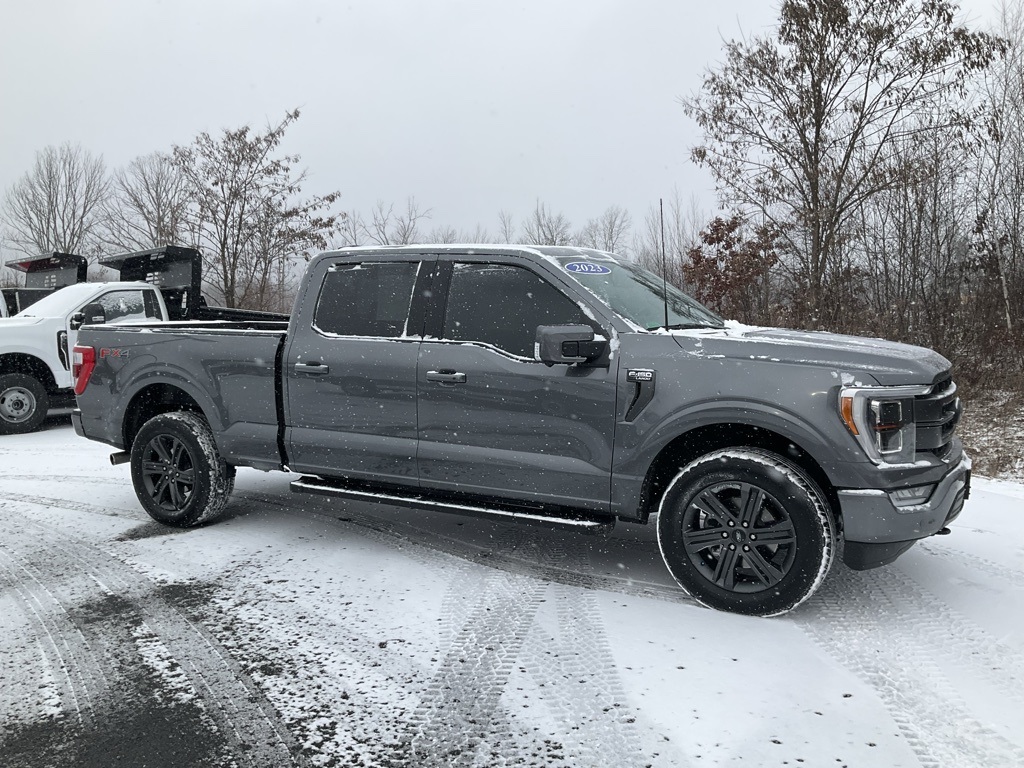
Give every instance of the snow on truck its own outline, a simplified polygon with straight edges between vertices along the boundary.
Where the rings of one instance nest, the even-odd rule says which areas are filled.
[[[117,324],[144,321],[257,317],[282,317],[262,313],[206,307],[200,295],[201,257],[197,250],[173,246],[101,258],[99,263],[120,273],[120,281],[85,283],[85,259],[64,254],[19,261],[12,265],[27,272],[27,283],[42,283],[29,289],[46,292],[13,317],[0,318],[0,435],[29,432],[39,428],[49,412],[74,405],[70,353],[83,323]],[[73,283],[55,290],[62,283]]]
[[[173,526],[194,526],[214,519],[229,499],[237,466],[299,473],[293,491],[604,532],[617,522],[656,523],[661,555],[676,581],[702,604],[746,614],[775,615],[793,609],[816,590],[838,557],[855,570],[887,565],[922,537],[946,532],[969,494],[971,463],[954,431],[962,409],[947,360],[930,350],[873,339],[741,326],[726,321],[626,259],[587,249],[482,245],[348,249],[319,255],[306,269],[290,321],[84,326],[74,349],[75,432],[118,448],[111,461],[128,463],[139,502],[154,519]]]

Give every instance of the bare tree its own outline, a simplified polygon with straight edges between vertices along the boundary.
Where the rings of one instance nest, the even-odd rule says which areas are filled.
[[[688,287],[683,268],[688,261],[690,250],[702,243],[700,234],[703,224],[711,218],[701,207],[696,197],[691,195],[685,202],[676,187],[669,198],[664,202],[665,256],[664,270],[667,281],[681,288]],[[640,265],[660,275],[663,269],[662,256],[662,244],[661,207],[655,203],[649,207],[644,219],[643,228],[633,236],[632,252]]]
[[[259,308],[266,299],[267,276],[276,274],[284,259],[307,256],[311,250],[325,248],[337,228],[339,216],[329,210],[340,194],[336,192],[304,199],[299,195],[308,174],[293,167],[301,160],[297,155],[274,156],[288,126],[299,118],[299,110],[294,110],[275,126],[268,126],[263,133],[254,133],[249,126],[225,131],[217,140],[204,131],[188,147],[174,146],[174,162],[187,180],[190,195],[189,224],[193,241],[203,249],[208,281],[222,296],[227,307]]]
[[[369,238],[367,228],[361,213],[355,210],[350,210],[341,217],[335,239],[329,247],[336,248],[365,245]]]
[[[547,205],[538,201],[533,213],[522,226],[522,238],[524,242],[535,245],[569,245],[572,240],[572,229],[569,220],[561,213],[554,213],[550,211]]]
[[[478,223],[472,231],[461,231],[459,238],[459,242],[466,243],[491,243],[492,239],[487,229]]]
[[[499,238],[502,243],[513,243],[517,241],[516,228],[513,215],[509,212],[505,210],[501,210],[498,215],[499,221]]]
[[[627,210],[617,205],[613,205],[608,208],[598,217],[594,219],[590,219],[581,231],[576,237],[576,241],[580,245],[605,251],[626,254],[627,240],[632,224],[631,216]]]
[[[998,282],[1003,306],[1003,321],[1008,332],[1013,333],[1015,308],[1018,314],[1024,314],[1024,293],[1019,283],[1024,267],[1024,92],[1024,8],[1018,3],[1012,4],[1003,3],[999,15],[999,31],[1007,42],[1006,55],[983,74],[980,85],[985,99],[991,108],[987,116],[983,140],[979,142],[981,161],[978,166],[975,196],[978,205],[974,240],[975,250]]]
[[[91,255],[95,248],[95,238],[102,216],[102,206],[109,192],[109,185],[102,157],[94,156],[80,146],[67,143],[58,147],[50,146],[36,153],[33,168],[7,190],[0,219],[4,225],[7,246],[16,251],[31,255],[55,251]]]
[[[381,245],[402,245],[416,243],[419,239],[419,226],[422,221],[431,218],[431,209],[421,210],[413,197],[409,196],[406,201],[404,212],[394,213],[394,204],[386,204],[382,201],[378,201],[371,214],[371,222],[366,231],[368,238],[375,243]]]
[[[456,229],[450,226],[440,226],[432,229],[427,236],[426,241],[430,243],[447,244],[452,244],[462,242],[469,242],[462,239]]]
[[[185,178],[169,154],[156,152],[132,160],[126,168],[114,171],[111,194],[104,207],[104,231],[102,237],[105,243],[119,250],[140,250],[167,245],[184,243],[187,237],[188,190]]]
[[[902,165],[892,151],[894,142],[946,127],[967,125],[968,113],[961,103],[969,74],[989,65],[1003,47],[999,38],[971,30],[956,20],[957,4],[945,0],[782,0],[774,36],[726,43],[724,65],[706,74],[701,92],[681,101],[686,111],[705,132],[705,141],[691,151],[695,161],[711,170],[724,201],[758,213],[788,237],[790,254],[799,260],[812,318],[826,302],[825,286],[859,206],[877,193],[912,180],[919,169]]]

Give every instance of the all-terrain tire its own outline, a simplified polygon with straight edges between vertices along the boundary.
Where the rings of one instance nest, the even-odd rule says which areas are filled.
[[[19,434],[31,432],[39,428],[45,419],[49,408],[49,397],[45,386],[32,375],[20,373],[8,373],[0,377],[0,435]]]
[[[146,422],[136,436],[131,449],[131,474],[137,497],[149,515],[159,522],[176,527],[193,527],[213,520],[224,509],[234,485],[234,468],[226,464],[220,456],[210,427],[202,416],[193,412],[184,411],[158,415]]]
[[[663,559],[676,581],[700,603],[718,609],[747,615],[772,616],[788,612],[812,595],[829,572],[838,545],[834,516],[823,492],[801,467],[774,453],[756,448],[729,448],[712,452],[684,466],[665,491],[658,511],[657,532]]]

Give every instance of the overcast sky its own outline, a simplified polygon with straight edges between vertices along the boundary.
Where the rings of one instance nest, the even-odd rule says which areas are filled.
[[[577,228],[612,204],[628,208],[638,226],[648,207],[677,188],[685,199],[692,194],[710,209],[714,200],[710,177],[687,160],[700,134],[683,113],[677,99],[698,89],[703,71],[721,58],[722,40],[761,32],[775,20],[777,3],[764,0],[381,0],[271,2],[267,0],[65,0],[0,0],[0,182],[3,191],[31,167],[36,150],[70,141],[102,156],[112,169],[135,157],[189,142],[199,132],[279,121],[287,110],[299,107],[303,117],[289,129],[285,149],[299,153],[311,176],[308,192],[341,191],[343,209],[368,212],[377,200],[400,203],[410,194],[433,214],[426,227],[446,225],[468,230],[480,223],[496,234],[498,211],[505,209],[522,221],[539,199],[567,216]],[[979,25],[994,17],[988,0],[961,3]]]

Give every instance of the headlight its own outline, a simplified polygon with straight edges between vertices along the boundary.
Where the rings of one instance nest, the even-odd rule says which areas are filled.
[[[845,424],[870,459],[877,464],[901,464],[914,463],[916,449],[914,417],[914,396],[929,393],[929,387],[883,387],[875,388],[847,387],[840,390],[839,411]]]

